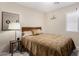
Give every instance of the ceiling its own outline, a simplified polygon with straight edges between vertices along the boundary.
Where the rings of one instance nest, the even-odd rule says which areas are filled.
[[[42,12],[48,12],[53,11],[60,8],[71,5],[77,3],[75,2],[16,2],[19,4],[30,8],[35,9]]]

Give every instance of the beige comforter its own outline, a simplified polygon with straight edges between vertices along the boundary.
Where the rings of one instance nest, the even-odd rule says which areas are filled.
[[[64,56],[66,55],[70,55],[73,50],[74,48],[75,50],[75,46],[73,40],[70,38],[65,37],[61,35],[49,34],[39,34],[41,35],[29,36],[24,36],[22,40],[22,41],[24,48],[25,48],[29,51],[34,55],[43,56],[43,55],[48,56],[46,55],[52,56],[50,55],[58,56],[56,55],[61,56],[65,55]]]

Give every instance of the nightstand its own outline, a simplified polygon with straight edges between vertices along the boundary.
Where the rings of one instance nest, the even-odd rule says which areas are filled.
[[[18,37],[17,40],[14,40],[10,41],[10,51],[8,51],[12,54],[10,55],[13,56],[13,53],[17,51],[17,50],[21,52],[22,52],[22,50],[21,39],[20,41]]]

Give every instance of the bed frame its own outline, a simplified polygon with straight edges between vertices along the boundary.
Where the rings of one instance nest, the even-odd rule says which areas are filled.
[[[34,29],[40,29],[41,30],[43,28],[39,27],[22,27],[22,32],[27,31],[32,31]]]
[[[48,52],[45,55],[50,55],[51,56],[51,55],[55,55],[56,56],[57,55],[57,56],[64,56],[66,55],[69,56],[71,53],[75,49],[75,44],[74,44],[73,40],[71,40],[71,38],[69,38],[70,40],[63,46],[63,47],[61,47],[62,49],[60,51],[58,50],[59,52],[56,51],[55,49],[53,49],[53,46],[47,47],[41,44],[37,43],[37,40],[36,43],[35,42],[32,43],[32,41],[30,43],[32,43],[32,46],[34,45],[34,43],[36,44],[37,43],[36,47],[37,46],[37,48],[39,49],[38,51],[40,52],[40,51],[42,51],[42,49],[45,49],[45,51],[43,50],[45,54],[45,52]],[[41,30],[41,27],[22,27],[22,32],[24,32],[24,31],[30,31],[34,29],[40,29]],[[25,48],[24,45],[22,45],[23,50],[24,49],[25,51],[29,52],[30,56],[33,56],[33,52],[32,49],[31,49],[32,47],[30,48],[31,49],[30,51],[27,49],[28,47]],[[35,52],[39,55],[40,53]],[[30,40],[28,42],[28,45]],[[52,42],[49,42],[49,43],[52,43]],[[52,48],[49,48],[52,47]],[[61,39],[59,38],[59,39]],[[40,41],[40,42],[42,42]],[[64,46],[66,46],[64,47]],[[65,48],[63,49],[63,48]],[[66,52],[68,52],[66,53]],[[50,39],[50,38],[49,39]],[[52,38],[51,38],[52,39]],[[65,38],[66,39],[66,38]],[[68,39],[68,38],[67,39]],[[53,41],[53,40],[52,40]],[[50,45],[50,44],[49,44]],[[42,46],[41,45],[42,45]],[[44,47],[44,48],[43,48]],[[46,49],[45,48],[46,48]],[[40,49],[41,49],[41,50]],[[66,50],[66,51],[65,50]],[[64,51],[65,51],[65,52]],[[41,52],[42,53],[42,52]],[[42,55],[41,56],[42,56]]]

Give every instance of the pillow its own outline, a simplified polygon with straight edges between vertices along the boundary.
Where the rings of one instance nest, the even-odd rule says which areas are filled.
[[[32,32],[33,31],[25,31],[21,34],[24,36],[28,36],[33,35]]]
[[[33,35],[37,35],[42,34],[42,31],[39,29],[34,29],[33,31],[32,29]]]

